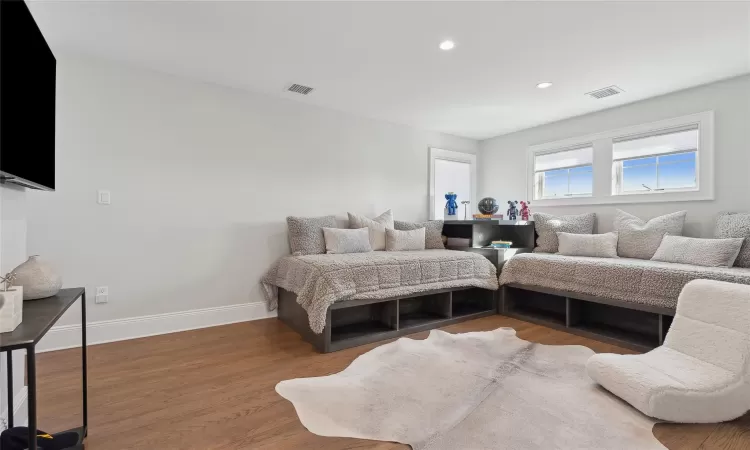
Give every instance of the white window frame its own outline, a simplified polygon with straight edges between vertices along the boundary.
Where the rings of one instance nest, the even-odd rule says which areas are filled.
[[[527,169],[527,195],[538,207],[607,204],[647,203],[714,200],[714,111],[706,111],[700,113],[574,138],[532,146],[528,148]],[[613,163],[613,141],[619,138],[644,136],[661,131],[685,127],[697,124],[699,131],[699,143],[696,158],[696,174],[697,188],[637,192],[615,193],[615,183],[616,169]],[[591,196],[576,196],[560,198],[545,198],[535,199],[535,182],[534,157],[538,154],[565,150],[593,144],[593,184]]]
[[[626,160],[614,161],[613,159],[612,195],[648,195],[661,194],[673,192],[692,192],[700,190],[700,141],[697,149],[675,151],[670,153],[655,155],[646,155],[636,158],[629,158],[627,160],[649,158],[656,158],[655,168],[656,170],[657,184],[652,191],[624,191],[622,185],[624,173],[622,163]],[[696,153],[696,187],[676,188],[658,188],[659,164],[659,158],[662,156],[668,156],[685,153]],[[617,139],[634,139],[645,138],[656,135],[666,133],[675,133],[685,129],[694,129],[695,123],[687,126],[674,128],[656,130],[650,133],[633,136],[624,136]],[[699,138],[701,133],[700,126],[698,126]]]
[[[466,163],[470,165],[471,189],[470,209],[476,209],[477,191],[477,182],[476,159],[476,155],[474,154],[429,147],[429,189],[428,220],[433,220],[435,216],[435,189],[434,185],[435,179],[435,159]]]
[[[592,196],[593,192],[590,194],[574,194],[564,197],[537,197],[536,194],[539,189],[543,194],[544,187],[537,178],[537,173],[534,166],[535,164],[535,157],[546,154],[551,154],[575,150],[584,148],[593,147],[591,143],[583,143],[583,144],[568,148],[559,148],[549,151],[540,151],[533,154],[531,164],[532,164],[533,188],[532,192],[533,196],[528,197],[534,199],[534,201],[545,200],[550,200],[554,201],[564,198],[587,198]],[[561,170],[566,169],[569,171],[571,169],[588,166],[588,164],[549,170]],[[568,172],[568,188],[570,183],[570,175]],[[593,173],[593,160],[592,162],[592,175]]]

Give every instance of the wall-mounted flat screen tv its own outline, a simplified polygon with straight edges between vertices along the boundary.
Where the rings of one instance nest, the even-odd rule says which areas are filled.
[[[1,0],[0,5],[0,181],[38,189],[55,190],[55,124],[56,60],[25,2],[18,0]]]

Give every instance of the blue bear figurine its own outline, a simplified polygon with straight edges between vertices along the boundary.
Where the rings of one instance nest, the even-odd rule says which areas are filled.
[[[457,214],[457,210],[458,206],[456,199],[457,199],[457,195],[452,192],[448,192],[450,193],[445,194],[445,199],[447,200],[446,207],[448,215],[453,216]]]

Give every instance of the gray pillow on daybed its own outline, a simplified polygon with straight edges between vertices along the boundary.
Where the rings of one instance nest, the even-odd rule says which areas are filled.
[[[558,248],[558,254],[569,256],[581,256],[611,258],[617,258],[617,245],[618,237],[617,233],[612,232],[601,234],[577,234],[562,232],[558,232],[557,235],[559,243]]]
[[[618,233],[618,256],[641,259],[651,259],[659,247],[665,234],[669,234],[673,236],[681,236],[685,219],[686,211],[681,211],[656,217],[649,220],[647,222],[633,215],[618,209],[614,221],[614,231]]]
[[[538,235],[534,252],[557,253],[559,244],[557,232],[562,232],[578,234],[592,234],[596,217],[595,213],[588,213],[577,215],[569,215],[555,216],[551,214],[539,213],[534,213],[533,218],[536,232]]]
[[[689,264],[708,267],[732,267],[743,243],[743,238],[711,239],[706,239],[678,236],[664,235],[660,245],[651,260],[667,262]]]
[[[349,221],[349,227],[353,229],[363,228],[368,227],[370,235],[370,244],[373,250],[377,251],[386,249],[386,240],[385,229],[394,229],[394,223],[392,211],[391,209],[372,219],[356,214],[348,213]]]
[[[425,234],[425,228],[420,228],[413,230],[403,230],[387,229],[385,230],[386,238],[385,251],[392,251],[425,250],[425,245],[426,241]]]
[[[286,218],[287,222],[289,234],[289,239],[292,255],[297,256],[326,253],[326,247],[323,232],[323,227],[332,228],[338,228],[335,215],[309,218],[290,216]]]
[[[394,229],[404,231],[415,230],[421,228],[425,228],[425,249],[445,249],[442,239],[443,221],[441,220],[433,220],[417,223],[413,222],[399,221],[397,219],[394,223]]]
[[[369,229],[367,227],[355,229],[345,229],[324,227],[323,230],[327,254],[335,254],[358,253],[370,252],[373,250],[371,246]]]
[[[734,266],[748,268],[750,268],[750,213],[722,213],[717,218],[715,230],[715,237],[720,238],[744,238],[744,242],[739,254],[734,263]]]

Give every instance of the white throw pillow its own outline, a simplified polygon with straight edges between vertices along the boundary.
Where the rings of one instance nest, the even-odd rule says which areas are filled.
[[[420,250],[425,250],[425,228],[420,228],[418,229],[405,231],[386,229],[386,251],[397,251]]]
[[[687,264],[710,267],[731,267],[740,252],[745,238],[706,239],[678,236],[665,235],[660,245],[651,260]]]
[[[368,252],[372,251],[369,232],[367,228],[353,229],[323,228],[323,232],[326,246],[326,253],[331,254],[357,253]]]
[[[394,221],[392,211],[390,209],[377,217],[370,219],[364,216],[351,213],[348,213],[349,221],[349,228],[354,229],[365,228],[369,228],[371,248],[376,251],[385,250],[386,244],[385,229],[394,229]]]
[[[617,209],[614,221],[614,231],[618,233],[618,256],[641,259],[652,259],[665,234],[678,236],[682,234],[686,211],[681,211],[664,215],[645,221],[633,215]]]
[[[617,233],[612,232],[601,234],[578,234],[562,232],[557,232],[558,242],[558,254],[569,256],[584,256],[610,258],[617,258],[617,247],[618,237]]]

